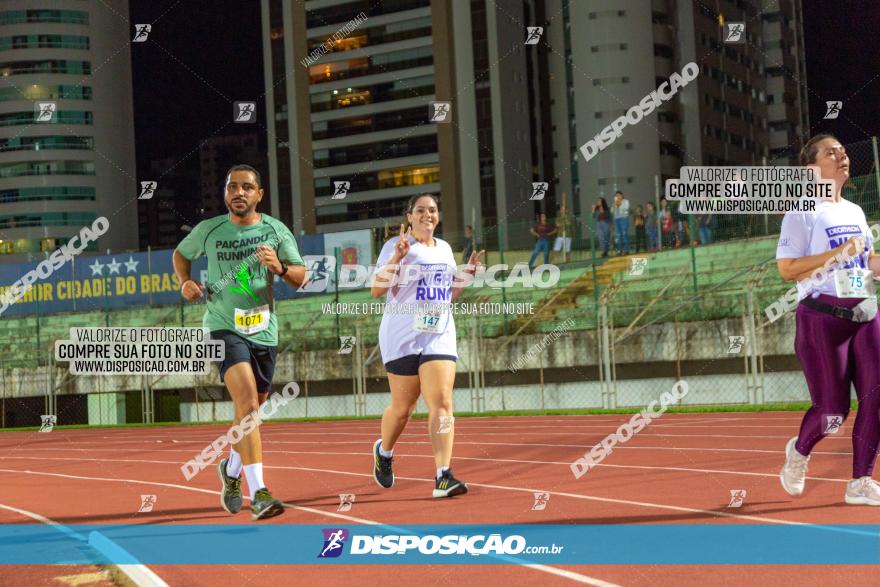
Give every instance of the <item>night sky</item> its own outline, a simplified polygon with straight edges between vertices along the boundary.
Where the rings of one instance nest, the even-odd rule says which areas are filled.
[[[804,30],[811,125],[814,133],[819,131],[834,132],[843,143],[865,140],[880,135],[880,42],[880,3],[876,0],[847,0],[840,2],[804,0],[805,25]],[[822,120],[826,110],[825,100],[843,100],[842,112],[837,120]]]
[[[138,174],[145,177],[150,160],[167,157],[181,162],[181,167],[197,170],[197,149],[200,141],[215,134],[256,131],[265,136],[265,112],[260,9],[258,0],[131,0],[131,23],[153,23],[150,42],[132,45]],[[880,133],[880,4],[877,0],[849,0],[833,3],[816,0],[804,0],[805,33],[811,131],[834,131],[844,143],[865,140]],[[257,99],[260,122],[256,125],[232,125],[232,100]],[[843,100],[842,114],[838,120],[823,121],[826,100]]]
[[[131,44],[138,175],[143,178],[149,175],[150,160],[169,157],[197,170],[199,143],[212,136],[256,132],[265,138],[265,109],[261,30],[260,2],[256,0],[131,0],[131,23],[152,23],[152,29],[148,42]],[[258,124],[234,124],[232,101],[257,100]]]

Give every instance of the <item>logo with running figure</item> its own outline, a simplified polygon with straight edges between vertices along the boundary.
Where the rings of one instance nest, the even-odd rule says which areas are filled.
[[[142,502],[138,512],[152,512],[157,500],[157,495],[140,495]]]
[[[543,27],[526,27],[527,31],[527,37],[525,41],[525,45],[534,45],[538,43],[541,38],[543,31]]]
[[[844,419],[843,415],[839,414],[825,414],[824,419],[823,434],[827,435],[830,434],[836,434],[840,432],[843,425]]]
[[[430,104],[430,121],[433,122],[445,123],[451,121],[450,114],[451,106],[451,102],[432,101]]]
[[[826,101],[826,114],[824,115],[824,119],[837,119],[841,111],[842,107],[842,101],[838,101]]]
[[[154,195],[157,188],[157,181],[141,181],[141,191],[137,198],[140,200],[145,200],[152,199]]]
[[[632,257],[631,260],[631,264],[629,274],[635,276],[640,276],[644,274],[648,262],[648,258],[644,257]]]
[[[350,511],[356,498],[355,494],[339,494],[340,502],[339,506],[337,510],[341,512]]]
[[[545,492],[534,492],[534,503],[532,507],[532,511],[538,511],[545,510],[549,502],[550,494]]]
[[[728,507],[734,508],[738,508],[742,506],[747,494],[746,490],[740,489],[731,489],[730,492],[730,499]]]
[[[152,28],[151,24],[135,24],[135,33],[132,42],[143,42],[147,41],[147,40]]]
[[[549,182],[532,182],[532,193],[529,199],[532,200],[543,200],[547,192],[549,186]]]
[[[38,432],[45,433],[52,432],[57,422],[57,415],[41,415],[41,425]]]
[[[441,415],[439,418],[439,423],[437,433],[440,434],[447,434],[453,431],[454,425],[454,416],[445,415]]]
[[[336,258],[332,256],[318,255],[304,255],[303,260],[306,266],[308,278],[304,285],[300,286],[296,291],[317,292],[322,292],[327,290],[335,271],[336,263]]]
[[[259,299],[252,290],[249,284],[250,280],[254,278],[249,271],[246,263],[242,262],[234,276],[240,287],[236,287],[230,288],[230,291],[251,297],[253,300],[258,301]]]
[[[256,102],[248,102],[236,101],[234,104],[234,123],[256,123]]]
[[[730,22],[725,24],[725,32],[724,43],[745,43],[745,23],[741,22]]]
[[[324,538],[322,551],[318,555],[319,558],[337,558],[342,554],[344,545],[349,536],[348,530],[341,528],[333,528],[329,529],[322,529]]]
[[[745,336],[734,335],[728,337],[728,354],[738,354],[742,349],[745,343]]]
[[[338,354],[351,354],[355,344],[357,340],[355,336],[340,336],[340,349],[338,350]]]
[[[49,123],[57,121],[57,102],[35,102],[34,106],[35,122],[40,123]]]
[[[330,199],[344,199],[346,196],[350,188],[350,181],[334,181],[334,192]]]

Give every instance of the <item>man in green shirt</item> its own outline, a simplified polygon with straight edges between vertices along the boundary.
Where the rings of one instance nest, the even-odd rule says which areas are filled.
[[[224,197],[229,213],[199,223],[173,253],[174,270],[181,283],[181,295],[190,302],[207,295],[207,309],[203,322],[213,338],[225,342],[225,358],[219,367],[221,380],[225,383],[235,406],[235,425],[258,408],[268,397],[275,365],[278,340],[277,318],[274,311],[273,280],[276,275],[295,287],[299,287],[306,281],[306,270],[292,233],[282,222],[255,210],[264,194],[259,173],[249,165],[235,165],[228,171]],[[223,485],[221,502],[228,513],[237,513],[242,507],[240,480],[242,468],[247,479],[253,520],[268,518],[283,513],[283,504],[271,496],[263,481],[260,431],[258,427],[232,447],[229,458],[221,461],[217,472]],[[191,261],[205,255],[208,260],[208,283],[202,284],[191,277]]]

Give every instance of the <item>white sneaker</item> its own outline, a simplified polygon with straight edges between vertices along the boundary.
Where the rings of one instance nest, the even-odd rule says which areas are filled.
[[[785,491],[792,496],[799,496],[803,493],[805,482],[807,467],[810,457],[802,455],[796,450],[795,445],[797,441],[797,437],[793,437],[788,442],[785,449],[786,455],[786,462],[780,473],[780,480]]]
[[[847,485],[847,489],[845,495],[845,502],[848,504],[855,504],[876,506],[880,506],[880,485],[869,476],[865,476],[851,481]]]

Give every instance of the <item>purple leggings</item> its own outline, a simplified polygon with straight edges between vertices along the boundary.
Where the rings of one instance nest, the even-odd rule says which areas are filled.
[[[880,437],[880,316],[869,322],[859,323],[840,318],[799,305],[796,314],[795,352],[804,371],[813,405],[806,413],[801,425],[796,448],[802,455],[809,455],[813,448],[826,434],[829,424],[839,415],[845,420],[850,410],[850,387],[854,384],[858,401],[858,408],[852,435],[853,453],[853,478],[871,476]],[[820,302],[851,308],[862,300],[851,298],[845,299],[822,294],[817,298]]]

